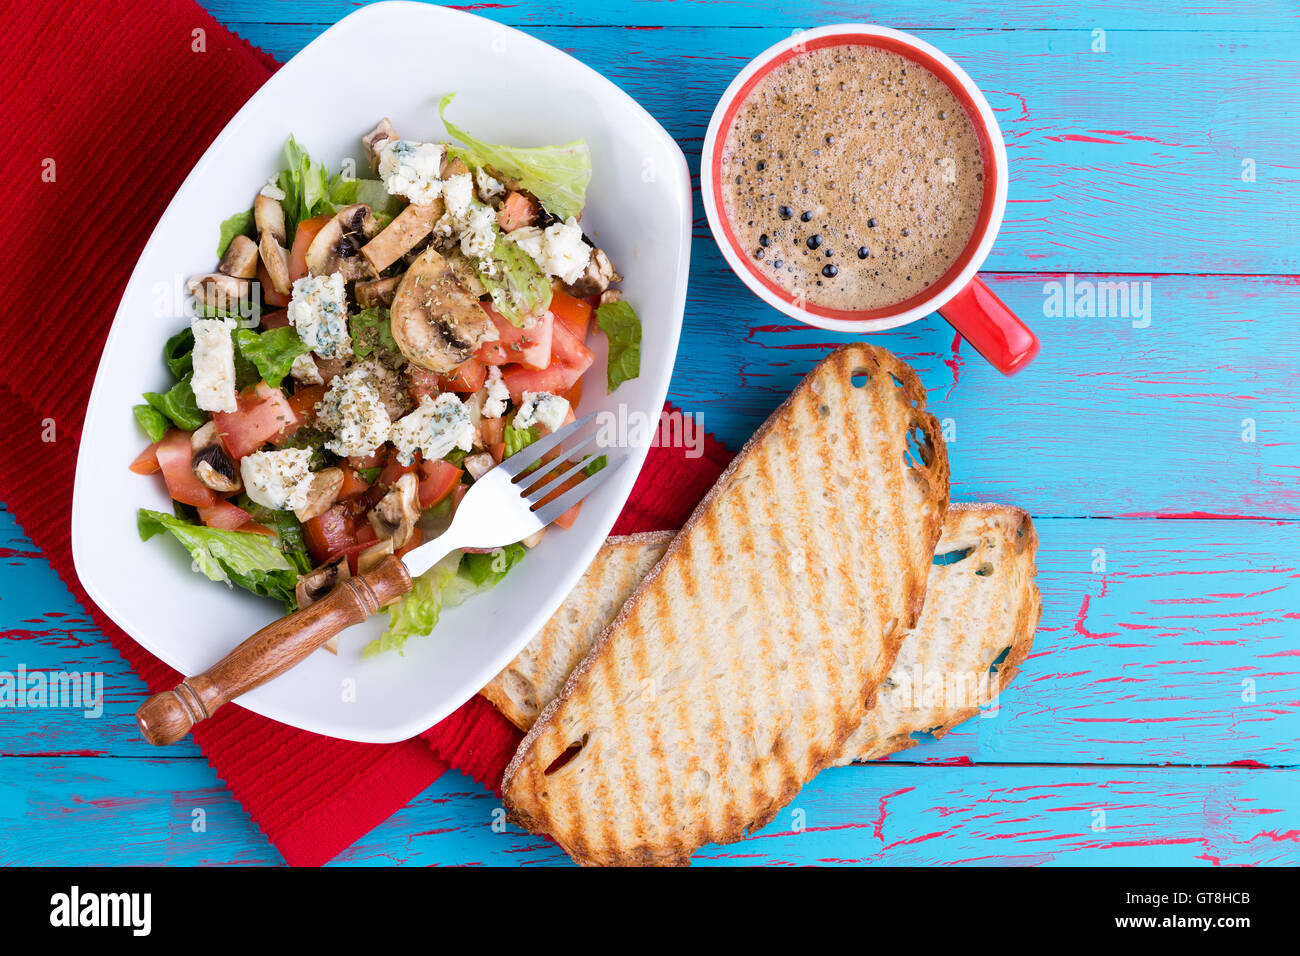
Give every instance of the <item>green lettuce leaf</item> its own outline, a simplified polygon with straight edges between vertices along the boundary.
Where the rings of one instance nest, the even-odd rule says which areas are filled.
[[[549,307],[552,297],[552,289],[549,279],[532,258],[515,243],[497,234],[491,258],[479,261],[479,278],[490,295],[495,309],[517,327],[522,327],[530,314],[539,316]]]
[[[330,178],[326,166],[312,160],[305,150],[296,143],[294,137],[290,135],[284,148],[284,166],[277,178],[277,184],[286,195],[281,204],[284,210],[286,222],[286,245],[291,248],[297,224],[323,211],[328,204]]]
[[[221,223],[217,255],[218,259],[224,256],[233,238],[238,235],[244,235],[256,239],[254,214],[251,208],[233,215]]]
[[[145,541],[162,532],[170,532],[190,553],[196,569],[214,581],[227,581],[259,595],[281,600],[289,611],[296,609],[295,587],[299,573],[271,539],[261,534],[210,528],[159,512],[140,508],[137,519],[137,526],[141,539]]]
[[[374,179],[356,178],[346,178],[339,173],[330,180],[327,193],[330,211],[336,212],[348,205],[361,202],[369,205],[381,229],[399,213],[406,204],[402,197],[390,195],[382,181]]]
[[[198,408],[191,384],[192,373],[185,376],[165,393],[146,392],[142,395],[148,405],[163,415],[179,428],[188,431],[194,431],[207,422],[207,414]]]
[[[458,573],[476,587],[493,587],[504,578],[507,572],[523,558],[527,551],[524,545],[516,543],[487,553],[465,553],[461,560]]]
[[[306,426],[298,429],[292,434],[279,442],[277,447],[284,449],[307,449],[313,451],[309,462],[310,470],[317,471],[330,465],[337,458],[323,446],[333,437],[330,433],[313,426]]]
[[[303,574],[313,569],[313,562],[307,550],[301,525],[292,511],[272,509],[253,501],[245,493],[241,493],[233,500],[236,506],[249,513],[253,520],[276,532],[280,552]]]
[[[368,644],[362,652],[366,658],[392,649],[402,653],[407,639],[428,635],[436,627],[442,610],[462,603],[471,596],[490,589],[500,582],[509,570],[520,561],[527,550],[522,544],[513,544],[488,554],[474,554],[454,552],[415,580],[414,589],[396,604],[387,608],[389,623],[383,634]]]
[[[456,150],[471,165],[488,166],[513,179],[539,199],[548,211],[562,218],[579,215],[585,204],[585,191],[592,175],[590,151],[585,141],[579,140],[562,146],[514,147],[492,144],[476,139],[446,118],[445,111],[456,94],[450,93],[443,97],[439,105],[440,116],[449,134],[464,143],[467,148]]]
[[[195,342],[192,328],[186,327],[168,339],[164,345],[163,354],[164,361],[174,376],[179,379],[184,377],[192,371],[192,353]]]
[[[348,317],[349,331],[355,356],[359,359],[376,358],[382,363],[394,369],[402,367],[406,362],[392,334],[389,310],[381,306],[372,306]]]
[[[640,352],[642,331],[640,321],[632,307],[625,300],[600,305],[596,311],[596,322],[607,335],[609,342],[609,352],[607,370],[607,390],[612,393],[621,383],[639,376]]]
[[[237,329],[234,334],[234,341],[238,353],[255,367],[260,378],[273,388],[279,388],[284,378],[288,375],[295,357],[310,351],[310,346],[304,343],[294,327],[286,326],[259,333],[250,329]]]
[[[153,442],[159,441],[165,434],[169,427],[168,419],[160,412],[149,404],[140,404],[133,406],[132,411],[137,422]]]

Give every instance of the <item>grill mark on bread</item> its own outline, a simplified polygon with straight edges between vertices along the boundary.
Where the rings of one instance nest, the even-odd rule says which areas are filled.
[[[719,557],[725,551],[725,544],[720,540],[719,529],[720,522],[704,522],[699,525],[701,530],[700,535],[707,549],[706,553],[707,567],[715,566]],[[734,767],[734,754],[727,748],[719,745],[713,734],[709,734],[708,743],[716,763],[718,781],[729,779]],[[732,594],[731,577],[724,575],[709,575],[708,580],[711,591],[720,593],[716,606],[725,607],[730,605]],[[731,715],[735,708],[718,707],[716,692],[720,682],[710,680],[708,684],[707,699],[711,705],[709,713],[717,720],[717,714]],[[713,799],[706,801],[705,814],[711,831],[719,827]],[[733,504],[729,499],[726,504]]]

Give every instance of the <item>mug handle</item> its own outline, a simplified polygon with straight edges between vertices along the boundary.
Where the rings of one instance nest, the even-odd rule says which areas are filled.
[[[1034,333],[976,276],[968,285],[938,311],[984,358],[1005,375],[1014,375],[1028,365],[1039,352],[1040,342]]]

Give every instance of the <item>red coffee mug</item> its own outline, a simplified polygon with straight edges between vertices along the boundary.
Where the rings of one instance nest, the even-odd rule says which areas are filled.
[[[705,138],[701,164],[701,190],[712,233],[731,268],[753,292],[786,315],[816,327],[845,332],[870,333],[898,327],[937,311],[987,360],[1005,374],[1012,375],[1027,366],[1039,351],[1039,339],[976,275],[992,247],[1003,218],[1008,187],[1007,158],[1002,134],[986,98],[962,68],[933,46],[904,32],[872,25],[847,24],[823,27],[797,33],[759,54],[730,84],[716,107]],[[949,88],[973,122],[983,159],[983,195],[974,234],[951,267],[933,284],[906,300],[879,310],[841,310],[811,304],[776,284],[743,249],[726,216],[721,183],[722,149],[738,109],[757,84],[774,68],[809,50],[854,44],[871,46],[897,53],[930,71]]]

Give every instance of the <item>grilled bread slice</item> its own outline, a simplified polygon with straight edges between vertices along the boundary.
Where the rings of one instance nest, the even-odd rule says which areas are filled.
[[[953,504],[949,508],[929,578],[924,610],[916,627],[906,636],[892,669],[865,718],[846,743],[837,764],[871,760],[911,748],[919,742],[912,734],[925,733],[937,738],[981,711],[1014,679],[1031,647],[1041,615],[1041,598],[1035,579],[1037,538],[1030,516],[1020,508],[993,504]]]
[[[816,366],[738,455],[640,586],[532,726],[504,775],[503,790],[510,820],[532,831],[549,834],[582,864],[687,864],[693,850],[707,842],[733,842],[768,823],[805,783],[838,756],[892,665],[903,635],[917,620],[948,497],[948,462],[936,419],[925,411],[926,394],[913,370],[883,349],[858,343],[839,348]]]
[[[568,597],[536,637],[481,693],[508,719],[525,732],[531,727],[543,707],[558,695],[572,670],[587,654],[599,635],[616,615],[650,569],[658,562],[674,536],[672,531],[610,537]]]
[[[875,759],[916,746],[915,732],[940,737],[994,699],[1014,678],[1031,647],[1042,611],[1035,566],[1037,538],[1029,515],[1017,507],[991,504],[950,504],[934,562],[930,570],[925,606],[917,626],[909,631],[871,709],[847,743],[836,764]],[[581,660],[651,567],[661,558],[673,532],[609,538],[584,577],[543,631],[483,692],[520,730],[528,731],[539,712],[557,695],[573,666]]]

